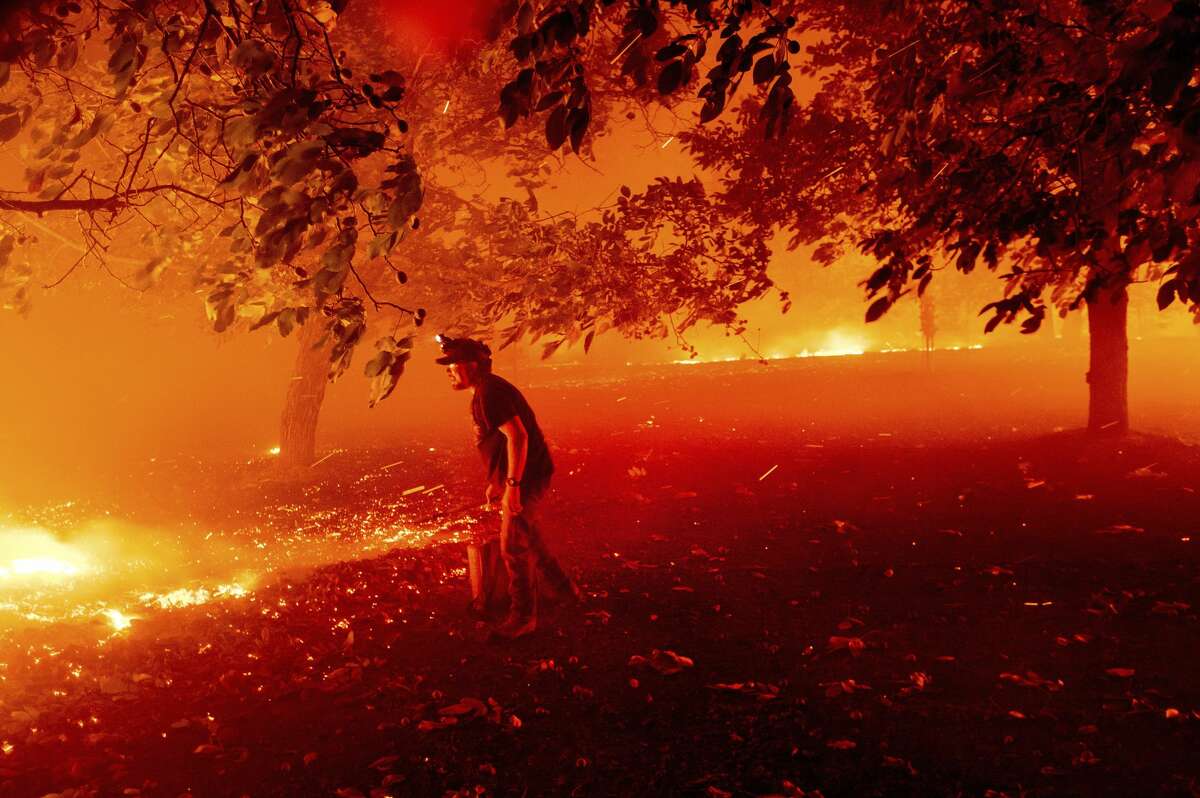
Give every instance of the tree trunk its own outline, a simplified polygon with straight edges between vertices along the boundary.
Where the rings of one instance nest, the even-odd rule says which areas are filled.
[[[280,441],[280,462],[284,468],[302,468],[310,466],[315,460],[315,446],[319,413],[325,394],[329,371],[329,344],[317,346],[326,331],[317,318],[310,318],[299,330],[299,346],[293,376],[289,385],[281,418]]]
[[[1129,427],[1127,394],[1128,366],[1127,312],[1128,296],[1125,285],[1100,288],[1088,303],[1088,324],[1090,343],[1090,361],[1087,379],[1089,386],[1089,416],[1088,429],[1090,433],[1121,434],[1127,432]]]

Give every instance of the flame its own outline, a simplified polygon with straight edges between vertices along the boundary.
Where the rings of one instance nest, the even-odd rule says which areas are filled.
[[[4,550],[0,557],[0,581],[68,579],[92,570],[84,553],[69,545],[61,542],[50,532],[40,529],[22,529],[0,528],[0,536],[4,541]]]
[[[269,456],[279,456],[281,453],[281,446],[275,445],[277,446],[271,447],[268,451]]]
[[[123,631],[131,626],[134,618],[126,615],[118,610],[109,607],[101,612],[108,620],[115,632]]]
[[[233,583],[219,585],[211,590],[203,587],[197,588],[181,588],[162,594],[145,593],[139,597],[143,604],[156,606],[163,609],[192,606],[207,603],[215,598],[240,598],[248,594],[248,589],[241,585]]]
[[[861,337],[838,330],[833,330],[826,334],[824,345],[812,355],[819,357],[844,356],[855,356],[864,354],[866,350],[866,343]]]
[[[72,563],[58,559],[45,557],[37,558],[23,558],[11,560],[7,567],[0,567],[0,578],[41,574],[52,575],[74,576],[80,573],[81,569]]]
[[[822,346],[814,350],[804,348],[797,352],[793,350],[774,349],[764,353],[762,359],[771,361],[823,357],[843,357],[860,356],[872,351],[883,354],[911,352],[916,350],[904,347],[887,347],[870,350],[866,338],[841,330],[832,330],[827,333]],[[752,360],[759,359],[744,353],[739,356],[727,356],[674,360],[670,362],[674,365],[695,365]],[[954,351],[979,350],[984,348],[982,344],[935,347],[936,351]]]

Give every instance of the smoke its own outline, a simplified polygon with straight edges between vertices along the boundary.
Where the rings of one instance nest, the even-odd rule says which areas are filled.
[[[424,0],[379,0],[379,7],[395,34],[407,40],[423,39],[448,51],[465,41],[492,38],[497,34],[504,11],[510,13],[516,7],[499,0],[458,0],[452,3],[431,3]]]

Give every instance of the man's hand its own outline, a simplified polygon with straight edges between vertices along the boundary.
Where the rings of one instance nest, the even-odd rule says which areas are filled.
[[[520,487],[510,485],[505,488],[501,503],[501,508],[503,512],[511,516],[515,516],[521,513],[523,508],[521,502]]]
[[[485,500],[484,509],[488,510],[492,509],[496,501],[500,496],[498,488],[490,482],[487,482],[485,489]]]

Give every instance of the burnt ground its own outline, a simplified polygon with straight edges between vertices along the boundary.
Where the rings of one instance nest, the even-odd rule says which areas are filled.
[[[465,544],[449,533],[424,544],[265,580],[251,596],[150,613],[102,644],[74,638],[50,656],[34,645],[46,628],[6,633],[0,723],[0,796],[303,796],[336,795],[1059,796],[1200,795],[1200,623],[1200,449],[1150,434],[1097,443],[1071,431],[1021,430],[977,436],[889,433],[874,421],[833,431],[793,424],[792,394],[777,393],[778,416],[765,412],[743,426],[727,423],[746,381],[725,376],[712,383],[727,400],[716,424],[674,409],[558,428],[558,488],[547,518],[555,549],[586,590],[583,607],[550,611],[538,635],[506,646],[489,645],[466,613]],[[413,445],[347,452],[320,465],[306,484],[269,481],[261,464],[158,469],[160,505],[142,517],[187,511],[237,532],[256,507],[289,507],[349,525],[365,513],[387,525],[378,501],[416,483],[445,482],[446,504],[478,492],[469,452]],[[579,384],[542,391],[553,418],[559,393],[576,409],[602,401],[665,403],[659,382],[646,387]],[[437,510],[421,493],[392,523]]]

